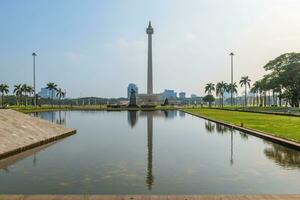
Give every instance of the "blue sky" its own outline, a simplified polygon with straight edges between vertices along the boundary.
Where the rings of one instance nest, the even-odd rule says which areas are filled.
[[[17,83],[23,83],[32,84],[32,59],[31,54],[34,50],[37,54],[37,89],[43,86],[50,81],[55,82],[61,87],[67,90],[67,95],[72,97],[83,96],[115,97],[126,96],[126,86],[132,82],[137,84],[141,92],[146,92],[147,36],[144,31],[150,18],[155,32],[153,38],[154,88],[155,92],[160,92],[166,88],[190,93],[203,94],[203,86],[208,82],[230,81],[230,60],[228,55],[232,50],[237,54],[235,58],[235,82],[243,75],[249,75],[254,82],[265,73],[261,67],[269,60],[283,53],[293,51],[300,52],[300,13],[300,2],[296,0],[189,0],[153,0],[149,1],[135,0],[113,0],[109,1],[99,0],[18,0],[0,0],[0,83],[8,83],[11,87]]]

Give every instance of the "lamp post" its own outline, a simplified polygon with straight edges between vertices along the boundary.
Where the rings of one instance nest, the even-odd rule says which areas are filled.
[[[233,106],[233,56],[236,55],[232,52],[229,54],[231,58],[231,106]]]
[[[33,59],[33,78],[34,92],[34,106],[38,105],[37,104],[36,90],[35,75],[35,57],[38,55],[36,53],[32,53]]]

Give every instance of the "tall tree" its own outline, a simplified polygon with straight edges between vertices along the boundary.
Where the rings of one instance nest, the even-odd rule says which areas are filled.
[[[209,107],[211,107],[211,103],[215,101],[215,99],[213,95],[209,94],[205,96],[205,98],[204,96],[202,100],[205,102],[208,102],[209,103]]]
[[[9,90],[9,86],[6,84],[0,84],[0,90],[2,98],[2,106],[4,106],[4,98],[5,94],[8,94]]]
[[[29,99],[30,99],[32,94],[33,94],[34,90],[32,86],[27,85],[26,90],[27,95],[28,94]]]
[[[212,83],[207,83],[205,87],[205,93],[207,93],[211,95],[214,90],[215,92],[215,85]]]
[[[231,83],[227,85],[227,90],[226,91],[230,93],[231,93],[231,90],[234,90],[232,92],[233,96],[235,94],[237,94],[237,89],[238,87],[236,83],[234,82],[232,85]]]
[[[22,84],[17,84],[15,85],[14,86],[14,91],[13,92],[16,96],[16,100],[18,107],[19,105],[21,100],[22,92]]]
[[[279,95],[279,102],[281,105],[281,98],[284,97],[289,104],[293,107],[299,107],[300,95],[300,84],[299,86],[300,78],[300,53],[296,53],[292,52],[293,53],[286,53],[281,55],[273,60],[269,61],[264,67],[265,70],[270,72],[269,76],[270,76],[271,80],[276,83],[273,90],[278,91]]]
[[[21,91],[22,95],[22,97],[24,92],[25,101],[25,105],[26,107],[28,103],[27,98],[27,94],[28,88],[27,84],[23,84],[21,87]]]
[[[245,86],[245,106],[247,106],[247,85],[250,89],[250,83],[251,81],[248,76],[245,76],[241,77],[241,79],[239,83],[240,83],[241,87]]]
[[[212,83],[208,83],[207,85],[206,83],[205,89],[205,93],[207,93],[209,94],[202,99],[206,102],[209,102],[209,107],[211,107],[211,103],[215,100],[212,94],[213,91],[215,91],[215,85]]]
[[[299,107],[300,95],[300,63],[298,64],[292,64],[287,66],[285,70],[285,71],[280,74],[280,78],[282,83],[283,88],[285,88],[284,95],[292,107]]]
[[[60,87],[57,91],[56,96],[59,97],[59,105],[61,108],[61,99],[65,97],[65,94],[64,89],[63,91]]]
[[[223,107],[224,107],[224,94],[226,91],[228,87],[226,83],[222,81],[222,82],[217,83],[216,86],[216,95],[222,97],[220,98],[221,100],[220,106]]]
[[[259,95],[261,94],[260,92],[261,90],[260,85],[260,81],[256,81],[253,85],[251,89],[250,88],[250,92],[254,93],[256,97],[255,103],[258,107],[259,106],[261,102],[259,100]]]
[[[46,87],[49,91],[50,89],[51,95],[51,102],[53,108],[53,105],[54,95],[57,90],[57,84],[56,84],[53,82],[49,82],[48,84],[47,82],[47,87]]]

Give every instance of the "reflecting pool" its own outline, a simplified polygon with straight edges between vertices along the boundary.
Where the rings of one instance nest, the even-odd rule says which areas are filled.
[[[0,160],[0,193],[11,194],[150,194],[274,194],[300,193],[300,153],[296,151],[285,147],[226,127],[179,111],[156,111],[150,112],[136,111],[124,112],[88,111],[61,111],[59,112],[47,112],[32,114],[48,121],[77,129],[77,134],[56,142],[23,153],[5,160]]]

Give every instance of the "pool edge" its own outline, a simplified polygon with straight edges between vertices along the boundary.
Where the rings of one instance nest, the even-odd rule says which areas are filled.
[[[217,123],[221,124],[228,127],[233,128],[239,131],[242,131],[248,134],[264,139],[275,143],[280,144],[293,149],[300,151],[300,143],[278,137],[259,131],[248,128],[242,127],[236,125],[221,121],[209,118],[200,114],[198,114],[184,110],[178,110],[180,111],[194,116],[197,117],[211,121]]]

